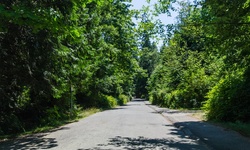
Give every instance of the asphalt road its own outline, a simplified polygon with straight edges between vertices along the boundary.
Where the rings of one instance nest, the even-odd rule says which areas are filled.
[[[140,149],[144,150],[147,149],[186,149],[184,150],[193,149],[208,149],[208,147],[199,140],[191,138],[184,132],[180,129],[175,127],[170,121],[158,113],[142,100],[137,99],[129,103],[125,106],[118,107],[118,108],[98,113],[81,120],[78,122],[72,123],[55,130],[47,133],[37,134],[27,137],[18,139],[0,144],[0,149],[7,150],[31,150],[42,149],[65,150],[95,150],[112,149],[116,150],[121,149],[129,150]]]

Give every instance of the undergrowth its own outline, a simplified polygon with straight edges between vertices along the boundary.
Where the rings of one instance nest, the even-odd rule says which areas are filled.
[[[59,127],[68,123],[70,123],[78,121],[78,120],[89,116],[95,113],[102,111],[101,109],[97,108],[90,108],[86,109],[80,108],[78,111],[78,115],[76,117],[72,118],[65,119],[59,120],[57,120],[52,123],[48,123],[47,125],[39,126],[36,127],[32,129],[26,130],[23,132],[14,134],[2,135],[0,136],[0,140],[4,140],[14,138],[21,136],[24,136],[36,133],[46,132]]]
[[[240,122],[239,121],[235,122],[224,122],[212,121],[210,122],[216,125],[218,125],[227,129],[233,130],[241,134],[242,135],[250,138],[250,122],[246,123]]]

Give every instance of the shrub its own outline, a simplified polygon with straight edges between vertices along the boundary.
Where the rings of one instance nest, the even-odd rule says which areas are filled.
[[[19,133],[25,131],[23,127],[23,125],[20,121],[20,120],[17,116],[13,114],[8,114],[10,115],[2,115],[0,118],[0,135],[3,134],[14,134]]]
[[[120,94],[118,97],[118,105],[122,105],[126,104],[129,100],[129,97],[123,94]]]
[[[232,73],[232,74],[226,76],[219,81],[212,89],[207,95],[208,100],[206,102],[203,107],[203,108],[206,112],[207,119],[213,120],[224,121],[242,121],[244,122],[249,121],[250,115],[250,103],[249,98],[250,100],[249,89],[249,83],[250,83],[244,75],[244,70],[237,70],[233,72]]]
[[[100,108],[102,108],[106,109],[115,107],[117,104],[117,99],[111,96],[105,95],[101,95],[100,100],[99,98],[99,103],[98,103]]]

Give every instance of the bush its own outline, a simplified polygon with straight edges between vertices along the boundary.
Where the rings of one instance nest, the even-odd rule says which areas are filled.
[[[211,120],[226,121],[241,121],[245,122],[249,121],[250,115],[250,102],[249,87],[250,83],[244,75],[244,70],[237,70],[231,73],[231,75],[227,75],[226,77],[221,79],[212,89],[207,95],[208,100],[206,102],[203,107],[203,108],[206,112],[207,119]]]
[[[122,105],[126,104],[129,100],[129,97],[125,95],[121,94],[118,96],[118,105]]]
[[[111,108],[115,107],[117,105],[117,101],[116,98],[112,97],[113,96],[101,95],[100,100],[99,98],[99,103],[98,103],[100,108],[108,109]]]
[[[156,89],[158,90],[152,90],[149,94],[149,101],[154,105],[158,105],[162,106],[164,102],[164,98],[163,100],[164,94],[164,90]]]
[[[61,124],[61,122],[71,119],[76,118],[80,110],[78,109],[76,105],[74,105],[74,107],[71,111],[68,107],[67,109],[59,107],[59,106],[54,105],[54,106],[47,109],[43,117],[42,117],[40,121],[42,125],[47,125],[56,126]]]
[[[1,116],[0,121],[0,135],[5,134],[14,134],[19,133],[25,131],[23,127],[23,125],[20,121],[20,120],[17,116],[13,114],[8,114],[10,115],[5,115]]]
[[[179,108],[180,106],[180,91],[178,90],[174,90],[176,91],[171,91],[173,92],[169,93],[165,96],[167,99],[167,104],[166,102],[167,106],[167,107],[172,108]]]

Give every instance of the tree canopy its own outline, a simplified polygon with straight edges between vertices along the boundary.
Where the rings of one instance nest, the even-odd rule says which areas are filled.
[[[249,83],[249,54],[248,50],[249,36],[249,1],[225,1],[203,0],[190,3],[182,1],[179,2],[180,7],[178,21],[167,45],[163,46],[160,55],[160,60],[158,64],[149,79],[149,98],[153,103],[174,108],[203,108],[206,112],[208,119],[224,121],[239,121],[248,122],[250,117],[249,110]]]
[[[58,120],[77,117],[78,108],[99,107],[108,108],[123,104],[134,96],[147,98],[154,104],[172,108],[201,108],[206,111],[208,119],[228,121],[239,121],[248,122],[250,117],[250,84],[249,75],[250,71],[249,50],[250,21],[249,16],[250,4],[249,0],[228,1],[202,0],[190,2],[171,0],[158,0],[154,7],[153,13],[148,6],[141,10],[131,10],[131,0],[54,0],[50,1],[44,0],[9,0],[0,2],[0,134],[5,134],[21,132],[36,126],[53,124]],[[175,10],[173,3],[178,3],[180,8],[176,24],[164,24],[159,20],[153,20],[154,16],[161,14],[170,15],[170,10]],[[159,48],[158,39],[163,38],[163,45]],[[134,24],[133,18],[139,19],[139,24]]]
[[[136,57],[137,53],[136,37],[132,20],[133,12],[129,8],[128,1],[124,1],[112,0],[108,1],[82,0],[73,0],[63,1],[59,0],[49,1],[38,1],[13,0],[0,2],[0,44],[1,54],[0,59],[1,63],[0,72],[1,79],[0,90],[0,133],[15,133],[40,124],[48,124],[70,116],[73,117],[77,115],[77,104],[81,104],[85,107],[100,107],[104,108],[112,107],[118,103],[122,104],[127,100],[132,98],[134,86],[134,77],[139,67]]]

